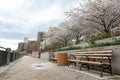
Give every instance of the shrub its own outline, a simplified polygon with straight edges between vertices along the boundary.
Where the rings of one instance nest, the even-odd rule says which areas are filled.
[[[111,33],[107,33],[103,34],[99,36],[92,38],[95,40],[99,40],[107,38],[110,38],[111,37]]]
[[[95,43],[95,39],[93,38],[91,39],[90,40],[90,45],[94,45]]]
[[[73,46],[66,48],[62,48],[51,50],[55,52],[55,51],[59,51],[72,50],[81,49],[85,48],[83,49],[88,48],[98,47],[107,46],[116,45],[120,45],[120,39],[114,39],[114,41],[113,42],[109,42],[97,44],[90,44],[89,46],[83,47],[77,47],[79,46],[75,47]]]
[[[75,44],[80,44],[80,40],[79,39],[75,41]]]

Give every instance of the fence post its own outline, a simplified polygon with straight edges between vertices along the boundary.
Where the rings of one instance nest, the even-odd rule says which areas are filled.
[[[15,61],[15,51],[13,51],[13,59],[11,60]]]
[[[2,53],[0,49],[0,66],[2,66]]]
[[[7,53],[7,64],[11,63],[10,62],[10,54],[11,48],[8,48],[6,49]]]

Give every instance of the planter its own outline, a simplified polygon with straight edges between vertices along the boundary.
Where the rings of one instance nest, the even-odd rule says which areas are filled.
[[[60,66],[67,66],[67,57],[68,57],[67,53],[58,53],[57,56],[57,65]]]

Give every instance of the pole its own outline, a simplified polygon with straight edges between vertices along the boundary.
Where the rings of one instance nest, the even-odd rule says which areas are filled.
[[[8,48],[6,49],[7,53],[7,64],[11,63],[10,62],[10,54],[11,48]]]

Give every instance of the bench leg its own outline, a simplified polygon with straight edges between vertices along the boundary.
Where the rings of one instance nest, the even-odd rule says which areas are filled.
[[[69,65],[72,63],[68,61],[68,68],[69,66]]]
[[[110,64],[109,68],[111,76],[113,76],[112,69],[111,65]]]
[[[75,61],[74,64],[75,68],[77,66]]]
[[[81,65],[79,69],[80,71],[84,65],[87,66],[87,67],[89,71],[89,64],[84,63],[80,63]]]
[[[68,68],[71,64],[75,64],[74,65],[76,68],[76,63],[74,62],[68,62]]]
[[[103,73],[104,69],[102,64],[100,67],[101,71],[100,77],[103,77]]]
[[[76,66],[76,62],[72,62],[72,63],[74,66],[75,68]]]
[[[87,66],[88,70],[90,70],[89,65],[88,63]]]
[[[107,66],[109,65],[102,65],[100,66],[101,72],[101,76],[100,74],[101,78],[103,75],[103,73],[106,69],[107,70],[110,72],[111,76],[113,75],[112,70],[112,69],[111,65]]]
[[[83,64],[81,64],[79,69],[80,71],[83,66]]]
[[[68,68],[70,66],[72,62],[69,62],[68,60]]]

